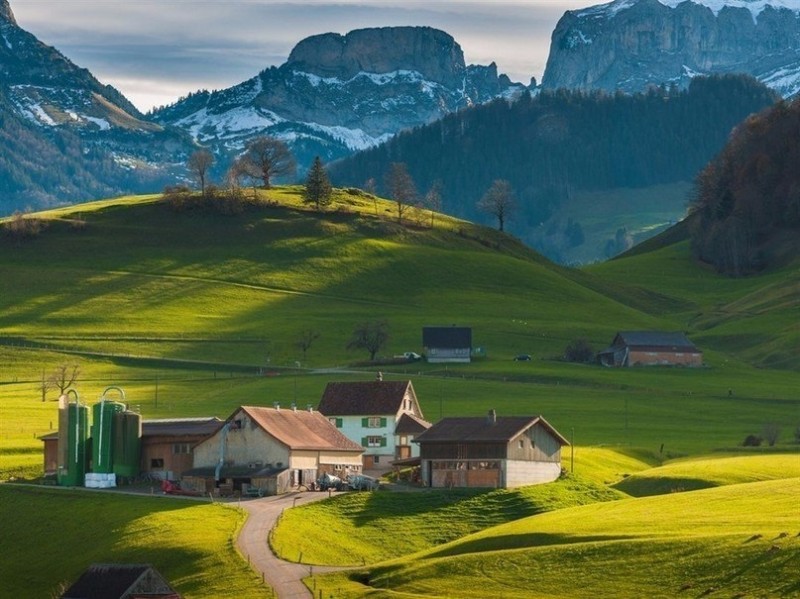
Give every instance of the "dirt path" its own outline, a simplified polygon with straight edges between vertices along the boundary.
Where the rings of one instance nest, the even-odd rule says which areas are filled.
[[[325,492],[300,492],[242,502],[240,506],[248,512],[248,517],[237,539],[237,546],[256,572],[262,574],[263,578],[274,590],[279,599],[313,599],[311,593],[301,581],[312,573],[311,566],[284,561],[275,556],[268,545],[268,536],[284,509],[324,499],[330,496]],[[312,566],[314,574],[340,569],[331,567]]]

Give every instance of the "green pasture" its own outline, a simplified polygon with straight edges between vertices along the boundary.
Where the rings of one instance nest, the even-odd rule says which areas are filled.
[[[765,455],[727,456],[679,459],[662,466],[635,473],[616,484],[615,488],[637,497],[700,489],[725,485],[787,478],[800,477],[800,453]]]
[[[355,573],[342,573],[314,579],[314,586],[337,597],[380,597],[399,596],[432,597],[595,597],[599,594],[618,597],[733,596],[791,597],[800,593],[797,565],[800,558],[800,512],[797,507],[800,478],[734,485],[699,491],[601,503],[554,511],[501,525],[430,550]]]
[[[62,583],[71,584],[92,562],[152,563],[186,599],[234,596],[248,598],[264,597],[268,591],[236,550],[233,543],[244,518],[243,511],[221,505],[164,497],[141,497],[100,492],[37,488],[0,484],[0,516],[3,522],[3,558],[0,562],[0,577],[3,581],[4,595],[10,597],[51,597]]]
[[[578,478],[568,476],[553,483],[510,490],[483,490],[467,489],[357,493],[349,493],[324,502],[306,505],[285,512],[270,538],[271,548],[282,558],[303,563],[348,566],[377,562],[430,548],[501,523],[515,520],[537,513],[599,501],[611,501],[624,496],[604,487]]]

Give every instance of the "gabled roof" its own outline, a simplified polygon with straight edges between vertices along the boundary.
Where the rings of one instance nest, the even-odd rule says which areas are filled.
[[[472,348],[472,331],[471,327],[461,327],[453,325],[451,326],[431,326],[423,327],[423,346],[426,348],[457,349]]]
[[[172,589],[163,577],[148,564],[93,564],[85,570],[78,580],[61,595],[61,599],[120,599],[124,597],[147,597],[167,599],[180,599],[180,595]],[[148,588],[142,588],[143,584],[137,584],[148,574],[148,580],[155,583]],[[135,585],[134,594],[128,594]]]
[[[695,352],[699,352],[696,346],[688,339],[684,333],[678,332],[646,331],[622,331],[617,333],[612,345],[624,345],[632,348],[645,349],[653,349],[657,348],[668,349],[672,351]]]
[[[493,423],[488,417],[455,417],[445,418],[436,423],[414,440],[420,444],[429,443],[483,443],[487,442],[508,443],[522,433],[538,423],[544,427],[563,445],[569,445],[568,441],[542,417],[521,416],[523,417],[497,417]]]
[[[261,428],[271,436],[291,449],[298,450],[354,451],[363,452],[364,448],[349,439],[344,435],[324,416],[320,412],[314,411],[247,406],[241,406],[228,420],[232,420],[239,411],[243,411]]]
[[[416,435],[430,428],[433,425],[423,419],[409,413],[403,413],[399,419],[395,428],[395,434],[410,435],[408,434]]]
[[[317,409],[326,416],[395,415],[403,408],[403,401],[408,390],[412,397],[416,398],[411,381],[377,381],[347,382],[332,382],[327,384]]]

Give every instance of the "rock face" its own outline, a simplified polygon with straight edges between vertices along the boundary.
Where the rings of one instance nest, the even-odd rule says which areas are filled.
[[[684,86],[696,75],[720,73],[746,73],[754,76],[787,98],[800,94],[800,7],[785,0],[616,0],[610,3],[576,11],[568,11],[560,20],[552,36],[550,53],[542,83],[543,88],[553,89],[560,87],[632,92],[645,90],[649,85],[674,84]]]
[[[38,207],[66,201],[72,201],[146,189],[150,191],[167,177],[163,164],[173,162],[192,147],[191,139],[182,132],[150,122],[117,90],[98,81],[88,70],[78,67],[62,54],[17,25],[7,0],[0,0],[0,130],[0,209],[0,214],[5,214],[20,206]]]
[[[465,65],[462,49],[449,34],[427,27],[388,27],[352,31],[344,36],[332,33],[313,36],[299,42],[283,65],[264,70],[257,76],[234,87],[214,93],[200,92],[155,112],[154,119],[159,123],[182,127],[201,143],[209,146],[220,156],[237,152],[253,136],[268,134],[285,139],[291,146],[301,167],[309,165],[316,154],[327,162],[382,142],[401,130],[430,122],[460,108],[487,101],[496,97],[521,93],[526,87],[498,74],[495,64],[485,66]]]

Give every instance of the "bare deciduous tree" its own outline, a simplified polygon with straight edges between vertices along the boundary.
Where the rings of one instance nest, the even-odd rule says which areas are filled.
[[[80,372],[80,368],[78,364],[68,364],[64,363],[56,367],[52,372],[48,378],[48,382],[52,388],[58,389],[59,396],[64,394],[78,379]]]
[[[494,181],[489,189],[479,201],[477,205],[478,209],[491,215],[497,218],[498,222],[498,230],[504,231],[505,222],[513,212],[516,206],[516,202],[515,195],[510,183],[505,180],[499,179]]]
[[[434,225],[434,217],[436,212],[441,212],[442,208],[442,201],[441,192],[443,185],[441,180],[437,179],[425,195],[425,205],[430,211],[430,225],[432,229]]]
[[[201,188],[201,194],[205,197],[207,174],[214,162],[214,157],[212,153],[206,149],[200,149],[191,154],[187,162],[187,168],[198,181]]]
[[[385,346],[389,338],[389,326],[387,320],[381,320],[377,321],[366,321],[357,325],[354,330],[350,340],[345,347],[348,349],[363,349],[369,352],[371,361],[374,361],[376,353]]]
[[[320,333],[318,331],[310,329],[304,329],[300,334],[300,335],[295,343],[298,348],[302,351],[304,361],[306,360],[307,352],[311,347],[314,341],[320,337]]]
[[[386,184],[390,197],[397,203],[397,216],[398,222],[402,222],[403,215],[407,206],[411,205],[416,201],[417,195],[415,184],[411,176],[408,172],[406,164],[395,162],[390,165],[390,168],[386,176]]]
[[[241,160],[251,169],[257,172],[259,177],[262,181],[265,189],[269,189],[272,179],[276,177],[293,175],[296,171],[296,162],[286,143],[276,138],[265,136],[259,136],[248,142]]]

